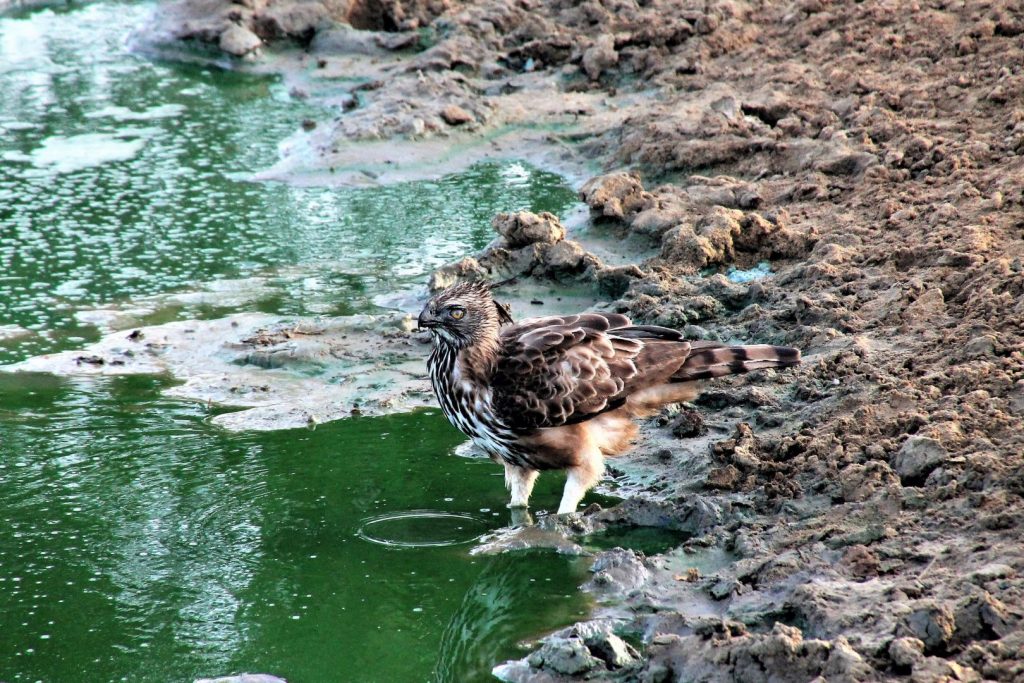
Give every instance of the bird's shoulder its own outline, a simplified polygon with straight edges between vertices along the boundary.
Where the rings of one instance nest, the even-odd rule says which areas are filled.
[[[502,328],[500,338],[504,346],[521,344],[534,346],[549,334],[565,334],[575,330],[583,330],[592,333],[599,333],[631,326],[631,321],[627,316],[616,313],[597,313],[590,312],[567,315],[557,315],[528,318]]]

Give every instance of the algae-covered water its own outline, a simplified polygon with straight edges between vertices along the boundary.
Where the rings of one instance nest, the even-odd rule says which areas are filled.
[[[585,565],[551,553],[470,556],[475,537],[509,523],[500,469],[491,463],[452,455],[461,438],[436,411],[334,422],[309,430],[230,434],[208,423],[211,407],[168,399],[161,393],[171,380],[158,377],[90,379],[0,373],[0,681],[179,681],[245,671],[273,673],[293,681],[486,681],[493,663],[518,654],[516,642],[577,619],[586,607],[575,587],[585,580]],[[99,336],[94,308],[125,310],[144,323],[256,309],[288,315],[330,315],[377,310],[389,293],[421,283],[431,268],[488,242],[494,212],[527,208],[564,214],[575,205],[574,193],[559,177],[515,162],[488,164],[435,181],[374,188],[304,188],[247,182],[248,175],[275,162],[277,141],[298,132],[302,119],[335,115],[291,98],[276,80],[241,73],[150,61],[127,52],[125,36],[153,10],[150,4],[99,3],[0,17],[0,363],[82,345]],[[534,497],[557,501],[558,478],[544,477]]]

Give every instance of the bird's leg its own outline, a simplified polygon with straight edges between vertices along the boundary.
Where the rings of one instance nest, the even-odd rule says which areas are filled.
[[[504,462],[506,486],[511,490],[511,501],[508,507],[527,507],[530,496],[539,471],[518,467]]]
[[[600,480],[604,470],[602,454],[595,448],[593,453],[588,453],[588,457],[584,458],[582,464],[568,469],[566,483],[558,510],[558,514],[563,514],[575,512],[579,503],[587,492],[591,488]]]

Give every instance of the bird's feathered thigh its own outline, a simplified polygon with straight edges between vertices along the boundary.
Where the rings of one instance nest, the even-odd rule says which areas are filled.
[[[624,315],[592,313],[529,319],[502,329],[491,382],[494,417],[520,435],[519,443],[532,451],[538,469],[571,467],[583,444],[593,445],[609,456],[625,451],[637,431],[632,418],[648,415],[667,403],[692,399],[696,394],[695,381],[757,369],[792,365],[799,362],[798,350],[771,346],[728,346],[712,342],[688,342],[675,330],[654,326],[636,326]]]

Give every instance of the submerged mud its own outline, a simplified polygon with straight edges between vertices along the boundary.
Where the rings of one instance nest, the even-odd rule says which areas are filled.
[[[1013,3],[659,2],[337,2],[183,0],[164,4],[151,46],[200,44],[220,61],[228,54],[284,71],[295,89],[334,105],[336,115],[318,122],[279,177],[329,179],[332,168],[349,170],[342,182],[388,181],[387,162],[414,148],[419,168],[442,169],[452,146],[474,150],[466,156],[514,154],[572,170],[591,213],[584,235],[650,257],[612,265],[545,216],[497,217],[498,242],[434,274],[433,287],[462,276],[519,277],[529,282],[588,288],[608,308],[700,338],[791,345],[803,349],[803,367],[715,381],[698,400],[648,421],[635,454],[608,464],[616,485],[635,502],[490,540],[492,550],[548,544],[573,553],[596,522],[685,528],[690,537],[677,550],[652,556],[624,549],[598,552],[587,589],[599,599],[594,620],[551,635],[532,655],[494,670],[509,681],[606,680],[1020,680],[1024,673],[1024,552],[1019,541],[1024,514],[1024,165],[1023,22]],[[767,260],[771,275],[745,283],[726,278],[729,267],[752,268]],[[108,372],[117,351],[109,339],[90,352]],[[272,358],[284,332],[271,330],[261,357]],[[517,127],[535,131],[503,147],[502,135]],[[301,50],[277,57],[267,47],[296,42]],[[357,64],[370,76],[338,86]]]

